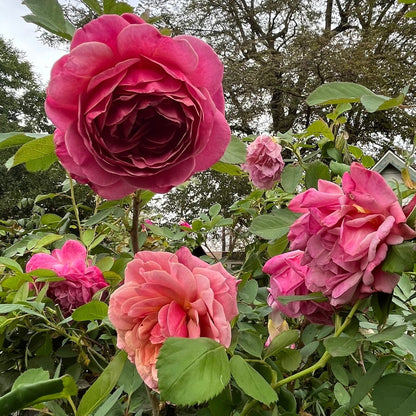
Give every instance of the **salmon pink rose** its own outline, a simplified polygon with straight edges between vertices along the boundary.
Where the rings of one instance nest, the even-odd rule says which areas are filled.
[[[228,347],[231,341],[231,331],[230,322],[238,313],[236,300],[237,280],[225,270],[221,264],[210,265],[192,255],[187,248],[183,247],[175,253],[142,251],[136,254],[134,260],[127,265],[124,284],[111,295],[109,309],[109,318],[117,330],[117,345],[128,353],[129,359],[134,362],[141,377],[150,388],[158,389],[156,363],[159,352],[166,338],[171,337],[182,337],[189,338],[208,337]]]
[[[212,48],[203,41],[191,36],[170,37],[161,35],[157,29],[134,14],[103,15],[76,31],[71,44],[70,52],[55,63],[47,91],[46,112],[57,128],[54,137],[56,152],[62,164],[78,182],[89,184],[97,194],[108,199],[119,199],[139,189],[145,189],[160,193],[164,193],[185,181],[194,173],[208,168],[221,158],[230,140],[230,130],[224,116],[224,99],[222,87],[223,66]]]
[[[80,306],[89,302],[97,291],[108,286],[99,268],[91,265],[90,261],[86,260],[87,254],[87,250],[80,242],[73,240],[68,240],[61,249],[54,249],[51,254],[39,253],[33,255],[26,265],[26,272],[29,273],[37,269],[48,269],[54,271],[58,277],[64,278],[64,280],[49,283],[47,294],[56,304],[58,304],[65,315],[69,315],[73,310]],[[35,281],[36,287],[42,287],[44,283]]]
[[[280,181],[282,170],[283,172],[284,164],[281,154],[282,149],[275,139],[269,136],[263,135],[256,138],[247,148],[247,152],[246,163],[242,164],[242,169],[248,172],[251,180],[255,186],[261,189],[271,189],[276,182]]]
[[[268,303],[274,310],[280,311],[289,317],[296,318],[303,315],[313,323],[319,324],[332,325],[332,317],[333,309],[328,302],[317,302],[308,300],[291,302],[285,305],[280,302],[277,298],[281,296],[307,295],[311,293],[307,288],[305,282],[305,277],[309,268],[301,263],[304,252],[297,250],[275,256],[266,262],[262,270],[271,276]]]
[[[394,193],[380,174],[366,169],[358,163],[353,163],[349,173],[344,174],[342,180],[342,188],[331,182],[320,180],[318,184],[318,190],[312,188],[294,198],[289,205],[290,210],[303,214],[291,227],[288,237],[291,242],[290,249],[304,251],[302,263],[309,268],[305,278],[306,286],[311,292],[321,292],[330,299],[331,305],[336,306],[350,304],[375,292],[391,293],[399,279],[399,275],[382,271],[382,263],[386,256],[389,246],[399,244],[416,236],[416,232],[406,224],[406,217]]]

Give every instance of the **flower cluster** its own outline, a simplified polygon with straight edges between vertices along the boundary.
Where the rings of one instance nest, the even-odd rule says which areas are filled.
[[[47,294],[55,303],[59,305],[64,315],[69,315],[73,310],[82,305],[89,302],[97,291],[108,286],[99,268],[91,265],[91,262],[86,260],[87,252],[86,248],[79,242],[75,240],[68,240],[61,248],[53,250],[51,254],[39,253],[33,255],[26,265],[26,272],[31,272],[38,269],[48,269],[54,271],[57,276],[65,279],[58,281],[49,283]],[[45,286],[43,282],[36,282],[36,276],[35,281],[36,286],[41,287]]]
[[[209,337],[227,347],[231,341],[231,331],[230,322],[238,313],[236,299],[238,281],[224,269],[221,264],[210,265],[192,255],[187,248],[183,247],[175,253],[142,251],[136,254],[134,260],[127,265],[124,284],[111,295],[109,310],[109,318],[117,330],[118,340],[117,345],[128,353],[129,359],[134,362],[141,377],[150,388],[157,389],[157,376],[156,363],[159,352],[166,338],[171,337],[184,337],[188,338]]]
[[[406,240],[414,238],[416,234],[406,223],[406,217],[394,193],[380,174],[366,169],[358,163],[353,163],[349,173],[343,174],[342,187],[328,181],[320,180],[317,189],[312,188],[298,195],[290,202],[289,207],[292,211],[303,214],[291,227],[288,236],[292,253],[282,255],[270,260],[263,269],[272,275],[270,303],[290,316],[297,316],[302,313],[314,320],[317,312],[328,307],[324,304],[310,305],[308,301],[297,302],[290,306],[284,308],[275,301],[275,296],[301,294],[320,292],[327,297],[330,305],[336,307],[351,304],[376,292],[391,293],[399,279],[399,275],[382,271],[382,263],[386,256],[389,246],[399,244]]]

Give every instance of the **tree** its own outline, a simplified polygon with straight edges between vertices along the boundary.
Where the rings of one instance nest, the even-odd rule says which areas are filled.
[[[305,100],[308,94],[321,84],[332,81],[348,81],[360,83],[380,94],[396,95],[407,85],[413,86],[416,76],[414,61],[416,44],[414,40],[414,23],[403,17],[409,6],[392,0],[365,1],[347,0],[321,0],[317,2],[280,0],[230,0],[226,2],[218,0],[188,0],[181,3],[169,1],[143,2],[143,7],[149,7],[152,12],[158,11],[162,17],[161,25],[167,25],[175,33],[187,33],[205,38],[219,54],[225,65],[224,89],[226,94],[228,118],[234,132],[244,135],[253,134],[266,129],[273,132],[285,132],[292,127],[301,130],[315,118],[323,113],[306,105]],[[398,136],[407,141],[412,136],[415,122],[413,115],[399,110],[392,118],[390,114],[365,114],[362,109],[355,106],[349,114],[347,126],[351,143],[367,141],[375,153],[382,151],[383,147],[392,145],[392,136]],[[415,95],[412,86],[408,96],[411,101]]]
[[[31,64],[25,60],[22,53],[12,46],[11,42],[0,37],[0,133],[15,131],[38,132],[53,132],[53,126],[48,121],[44,109],[45,92],[33,71]],[[28,173],[23,166],[17,166],[8,171],[4,165],[8,158],[13,155],[16,150],[15,148],[1,149],[0,156],[0,219],[15,218],[29,215],[31,208],[31,203],[27,203],[28,200],[33,199],[39,194],[57,191],[60,183],[66,178],[63,170],[57,165],[47,172],[33,173]],[[28,198],[23,205],[19,202],[24,198]]]

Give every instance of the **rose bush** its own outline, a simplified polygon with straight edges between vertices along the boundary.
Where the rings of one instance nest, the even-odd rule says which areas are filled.
[[[161,35],[158,30],[135,14],[101,16],[76,31],[71,44],[70,53],[58,60],[52,69],[50,82],[47,91],[46,112],[56,127],[54,138],[57,154],[62,164],[78,182],[89,184],[97,194],[108,199],[119,199],[140,188],[163,193],[187,180],[193,173],[207,169],[221,158],[230,140],[230,130],[224,116],[224,100],[222,86],[223,65],[211,47],[204,42],[191,36],[170,37]]]
[[[247,154],[246,163],[242,164],[242,168],[249,173],[250,178],[254,185],[261,189],[271,189],[275,183],[279,181],[284,167],[284,163],[281,154],[282,149],[279,143],[270,136],[263,135],[256,138],[247,148]]]
[[[38,269],[49,269],[55,272],[58,277],[64,278],[64,280],[49,283],[47,294],[55,303],[59,305],[64,315],[69,315],[73,310],[82,305],[89,302],[97,291],[108,286],[99,268],[95,266],[91,266],[91,262],[86,260],[87,252],[86,248],[79,242],[74,240],[68,240],[61,248],[53,250],[51,254],[41,253],[34,254],[26,264],[26,272],[31,272]],[[35,285],[39,288],[43,287],[45,283],[36,281],[35,275]]]
[[[375,292],[391,293],[399,280],[399,275],[382,271],[381,264],[386,256],[389,245],[399,244],[416,236],[416,232],[406,224],[406,218],[396,196],[380,174],[366,169],[358,163],[352,163],[350,172],[343,175],[341,188],[336,184],[323,180],[318,181],[318,190],[312,188],[296,196],[289,204],[290,210],[304,214],[291,226],[288,236],[291,250],[304,250],[302,265],[308,265],[308,271],[305,277],[306,287],[312,292],[321,292],[329,298],[331,305],[336,306],[350,304]]]
[[[332,321],[333,308],[328,302],[300,301],[291,302],[285,305],[276,299],[280,296],[306,295],[311,293],[307,288],[305,282],[305,277],[308,271],[308,267],[301,264],[303,256],[303,251],[296,250],[275,256],[266,262],[263,268],[264,272],[270,274],[270,286],[269,290],[268,303],[274,310],[279,311],[290,317],[295,318],[304,316],[313,323],[331,325]]]
[[[142,251],[136,254],[134,259],[127,265],[124,284],[111,295],[109,307],[109,318],[117,330],[118,347],[126,351],[131,361],[135,363],[139,374],[150,388],[157,389],[157,378],[156,361],[164,340],[169,337],[185,337],[189,338],[208,337],[228,347],[231,341],[231,331],[230,322],[238,313],[236,300],[237,280],[225,270],[221,264],[210,265],[192,255],[188,248],[183,247],[175,253]]]

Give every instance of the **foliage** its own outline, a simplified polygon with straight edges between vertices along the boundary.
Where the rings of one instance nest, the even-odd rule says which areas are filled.
[[[164,415],[235,416],[260,415],[265,416],[326,415],[411,416],[416,407],[414,396],[416,363],[415,264],[415,241],[395,245],[390,250],[383,265],[385,271],[401,274],[393,294],[379,292],[337,310],[334,316],[334,326],[312,324],[302,317],[276,319],[267,301],[269,278],[261,271],[267,260],[288,250],[287,233],[298,215],[289,210],[288,205],[295,195],[317,186],[320,179],[338,183],[353,161],[370,168],[375,161],[359,147],[350,145],[346,138],[349,122],[345,115],[368,111],[395,119],[403,98],[377,95],[369,85],[336,82],[314,89],[307,83],[304,87],[311,105],[332,105],[323,117],[276,135],[285,151],[285,166],[280,183],[266,191],[253,188],[240,168],[246,145],[234,139],[219,164],[174,192],[160,212],[150,206],[154,193],[143,190],[117,201],[107,201],[97,196],[86,206],[72,179],[68,177],[60,187],[34,197],[32,217],[1,222],[0,296],[0,411],[42,415]],[[228,249],[242,252],[242,261],[231,272],[240,280],[238,288],[238,316],[232,322],[232,341],[228,348],[209,338],[168,338],[162,347],[157,363],[160,391],[149,392],[124,352],[117,349],[117,334],[107,315],[109,298],[122,282],[126,265],[138,250],[175,252],[180,246],[211,251],[212,237],[217,232],[233,237]],[[100,268],[109,286],[95,295],[92,301],[63,316],[61,308],[48,297],[48,287],[62,278],[49,270],[39,269],[26,273],[25,266],[30,256],[60,248],[68,238],[79,240],[87,247],[91,263]],[[8,165],[24,164],[29,171],[47,174],[57,165],[50,136],[12,133],[0,135],[0,147],[19,146]],[[45,13],[37,1],[26,1],[33,14],[30,20],[65,38],[71,35],[71,27],[55,1]],[[196,212],[184,204],[179,217],[169,216],[184,198],[174,199],[180,191],[193,200],[200,194],[208,201]],[[85,0],[84,4],[95,13],[125,11],[125,3]],[[410,186],[391,184],[402,204],[416,194],[415,185],[407,181]],[[283,302],[324,300],[321,293],[278,299]],[[272,17],[274,2],[260,4]],[[304,20],[291,9],[288,24],[294,19]],[[176,223],[183,216],[190,224],[186,226]],[[251,47],[260,47],[261,39],[255,38]],[[57,201],[56,207],[42,205],[47,201]],[[215,258],[203,255],[206,261],[215,262]],[[312,19],[316,11],[311,9],[307,17]],[[359,13],[362,27],[367,20]],[[40,290],[35,283],[46,282]],[[223,187],[228,187],[230,192],[222,193]],[[248,135],[243,143],[254,139]],[[228,265],[226,257],[218,259]]]

